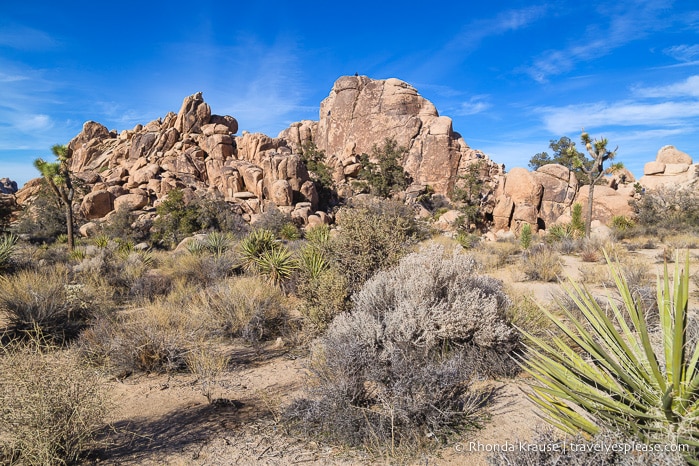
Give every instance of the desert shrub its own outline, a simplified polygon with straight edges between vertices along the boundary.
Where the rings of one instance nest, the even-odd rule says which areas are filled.
[[[562,438],[550,429],[539,431],[528,444],[531,448],[500,449],[487,457],[488,464],[495,466],[503,465],[516,466],[653,466],[661,465],[666,466],[682,466],[687,463],[678,452],[653,451],[652,446],[640,445],[627,435],[611,430],[605,430],[590,438],[579,435],[568,438]],[[638,444],[638,450],[624,451],[624,448],[632,448]]]
[[[18,223],[13,227],[13,231],[23,237],[27,237],[32,243],[53,243],[58,236],[66,233],[66,218],[63,210],[45,183],[43,183],[41,188],[31,205],[24,209],[19,216]]]
[[[532,241],[532,233],[531,226],[526,222],[522,227],[520,235],[520,246],[525,250],[530,248]]]
[[[0,464],[48,465],[75,464],[94,444],[97,432],[104,427],[109,408],[109,404],[105,385],[94,371],[84,366],[72,351],[47,351],[44,343],[35,342],[0,353],[0,447]]]
[[[252,343],[269,340],[281,334],[287,318],[287,314],[285,310],[286,299],[281,291],[274,287],[270,287],[258,277],[237,277],[220,282],[201,291],[198,296],[198,300],[191,304],[198,307],[200,313],[207,316],[215,328],[223,330],[226,335],[243,338]]]
[[[209,231],[219,231],[227,233],[238,239],[248,233],[249,227],[240,214],[228,203],[223,200],[204,196],[195,198],[190,204],[196,216],[196,222],[200,230]]]
[[[476,373],[472,364],[483,361],[483,353],[505,355],[499,362],[503,363],[516,344],[516,334],[504,319],[508,301],[498,281],[473,274],[475,262],[457,251],[450,257],[443,257],[443,248],[433,247],[407,256],[395,268],[381,272],[367,282],[354,297],[352,311],[339,314],[313,347],[313,379],[308,398],[294,402],[287,411],[287,419],[309,432],[314,432],[335,441],[393,455],[398,451],[410,450],[435,441],[442,441],[473,421],[481,397],[470,388]],[[490,361],[491,370],[503,369]]]
[[[462,231],[459,232],[454,239],[465,249],[471,249],[477,245],[480,241],[480,236]]]
[[[9,325],[12,333],[30,335],[40,331],[44,336],[59,341],[73,337],[94,312],[97,305],[97,298],[89,293],[79,284],[71,284],[66,268],[53,267],[40,270],[22,270],[13,275],[0,276],[0,314]]]
[[[81,354],[88,360],[105,368],[118,376],[124,376],[134,372],[171,372],[181,370],[186,367],[185,356],[201,338],[205,331],[201,323],[206,321],[196,307],[186,305],[197,292],[190,288],[171,291],[167,298],[160,298],[139,308],[115,315],[100,316],[91,326],[82,332],[79,343]]]
[[[379,270],[395,265],[408,250],[423,235],[410,209],[402,204],[391,201],[368,200],[364,202],[358,202],[349,207],[343,209],[337,214],[338,234],[332,237],[328,244],[330,257],[337,265],[339,272],[346,277],[349,293],[358,290],[366,280]]]
[[[275,206],[270,206],[256,219],[253,225],[255,230],[264,230],[272,232],[275,237],[279,236],[282,229],[291,222],[290,216],[282,212]]]
[[[584,241],[580,253],[580,257],[583,262],[598,262],[603,258],[602,254],[600,250],[600,245],[595,242],[591,241]]]
[[[177,189],[168,192],[166,197],[157,208],[157,216],[152,227],[152,234],[153,240],[169,247],[176,245],[184,238],[201,229],[201,226],[198,219],[198,213],[194,204],[185,202],[184,191]]]
[[[152,220],[138,220],[136,215],[130,211],[127,207],[123,206],[109,214],[107,221],[100,223],[99,228],[101,233],[109,238],[137,243],[150,241],[150,229],[152,225]]]
[[[486,270],[490,271],[498,269],[514,261],[517,255],[521,252],[518,244],[512,241],[497,241],[493,242],[481,242],[479,247],[471,252],[481,266]]]
[[[550,423],[572,434],[582,431],[591,435],[597,434],[604,428],[614,428],[643,443],[656,444],[675,443],[688,446],[687,459],[695,458],[699,432],[694,414],[699,401],[695,387],[699,384],[698,366],[699,346],[687,347],[687,328],[689,255],[682,266],[677,259],[672,279],[666,267],[663,278],[659,279],[657,299],[660,326],[657,350],[643,314],[618,267],[608,259],[608,265],[622,303],[621,307],[610,299],[611,314],[600,306],[588,290],[573,282],[568,285],[567,293],[575,302],[584,320],[565,310],[567,322],[545,311],[550,320],[572,340],[572,345],[582,350],[581,354],[559,337],[543,339],[528,335],[530,352],[521,365],[542,384],[533,384],[531,398],[545,413]]]
[[[213,231],[207,235],[203,243],[206,249],[215,256],[220,257],[233,247],[233,236],[228,233],[222,233],[217,231]]]
[[[233,275],[240,266],[240,258],[235,250],[231,250],[219,256],[209,254],[195,255],[189,254],[177,255],[167,258],[167,262],[164,266],[165,270],[165,277],[169,276],[172,282],[180,282],[187,283],[193,286],[206,286],[217,281]]]
[[[665,187],[654,190],[648,190],[642,194],[639,200],[633,202],[633,206],[638,218],[638,223],[646,228],[647,234],[660,233],[659,227],[666,231],[688,230],[693,231],[699,227],[699,194],[696,187],[675,187]]]
[[[335,316],[346,310],[348,306],[346,278],[333,267],[329,267],[316,273],[301,273],[302,278],[297,285],[296,294],[303,300],[301,311],[309,325],[310,333],[318,333],[324,331]]]
[[[537,246],[530,249],[521,256],[522,271],[527,279],[531,280],[549,282],[556,281],[558,277],[562,272],[562,268],[559,254],[553,249],[546,246]]]
[[[217,387],[221,384],[221,376],[227,368],[230,361],[230,357],[223,353],[213,348],[204,342],[199,342],[185,357],[186,364],[189,372],[197,376],[197,382],[203,395],[205,396],[209,404],[214,404],[219,398],[215,397]]]
[[[319,205],[320,209],[325,210],[338,202],[337,194],[334,190],[334,182],[331,169],[325,162],[325,153],[318,150],[316,145],[312,141],[308,141],[301,146],[301,158],[309,171],[309,175],[315,186],[319,199]]]
[[[366,181],[371,189],[371,193],[377,196],[385,198],[394,192],[402,190],[410,184],[411,180],[409,176],[404,170],[402,165],[403,157],[407,153],[407,149],[403,147],[399,147],[397,143],[394,139],[386,138],[381,146],[375,144],[372,148],[371,158],[368,154],[360,154],[360,161],[362,168],[359,174],[359,179]]]
[[[17,236],[11,234],[7,235],[3,235],[0,239],[0,271],[10,266],[11,259],[13,254],[16,248]]]
[[[631,229],[635,226],[635,222],[629,218],[625,216],[621,215],[617,215],[612,218],[611,222],[611,226],[614,231],[618,233],[622,233],[626,232]]]

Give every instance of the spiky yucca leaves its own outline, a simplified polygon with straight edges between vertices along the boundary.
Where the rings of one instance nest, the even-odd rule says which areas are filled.
[[[214,231],[206,236],[204,244],[206,248],[214,255],[218,257],[222,256],[224,253],[230,249],[233,242],[233,238],[231,234]]]
[[[6,267],[9,263],[11,257],[14,251],[18,237],[15,235],[11,234],[0,237],[0,270]]]
[[[281,245],[263,252],[256,260],[256,266],[259,273],[267,278],[270,283],[277,286],[281,285],[290,278],[294,271],[297,267],[297,263],[289,250]]]
[[[272,231],[264,229],[258,229],[247,235],[239,244],[243,265],[246,270],[251,272],[255,272],[259,271],[258,264],[259,259],[262,254],[279,246],[274,234]]]
[[[565,291],[578,307],[585,321],[581,323],[569,310],[563,309],[569,323],[563,322],[545,309],[541,309],[567,337],[539,338],[525,333],[528,339],[528,358],[522,359],[521,366],[541,384],[533,386],[532,400],[543,409],[549,422],[567,432],[583,431],[594,436],[603,427],[615,428],[646,442],[658,444],[672,442],[688,445],[695,455],[699,442],[699,344],[692,348],[685,347],[686,337],[689,276],[689,254],[681,270],[679,255],[671,278],[666,264],[663,278],[658,280],[657,302],[660,315],[661,348],[656,355],[652,345],[652,336],[645,322],[641,305],[634,298],[618,264],[614,264],[605,253],[609,268],[631,323],[627,324],[624,313],[612,298],[608,301],[613,315],[611,319],[587,289],[571,281]],[[698,460],[687,457],[694,464],[699,464]]]

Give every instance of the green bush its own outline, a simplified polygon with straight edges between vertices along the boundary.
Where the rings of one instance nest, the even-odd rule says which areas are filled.
[[[632,202],[639,224],[644,227],[649,234],[672,231],[676,232],[684,230],[695,231],[699,228],[699,194],[696,187],[665,187],[654,190],[648,190],[640,196],[639,200]]]
[[[532,241],[532,232],[530,224],[526,223],[522,226],[520,237],[520,246],[526,250],[530,248]]]
[[[402,163],[403,158],[407,152],[407,148],[399,147],[395,139],[386,138],[381,146],[373,145],[371,157],[366,154],[361,154],[360,161],[362,168],[359,174],[359,179],[367,182],[371,190],[371,193],[377,196],[385,198],[394,192],[402,190],[410,184],[411,180],[408,174],[403,170]]]
[[[20,213],[18,223],[12,230],[19,235],[26,235],[32,243],[53,243],[59,235],[66,233],[66,217],[64,211],[58,203],[46,184],[44,182],[42,186],[33,202]]]
[[[402,204],[392,201],[369,200],[362,202],[357,202],[340,210],[337,215],[338,234],[332,237],[328,243],[330,259],[336,264],[339,272],[346,277],[349,294],[358,290],[367,279],[380,270],[395,265],[424,234],[416,222],[411,210]]]
[[[532,400],[542,408],[553,425],[571,433],[582,431],[595,436],[603,427],[616,429],[645,443],[658,444],[676,443],[688,445],[692,453],[686,458],[695,464],[699,435],[695,414],[699,406],[699,345],[687,346],[687,320],[689,277],[689,254],[682,269],[678,257],[672,278],[666,266],[663,278],[659,279],[657,298],[660,326],[659,335],[652,334],[644,317],[644,309],[634,297],[620,269],[607,258],[608,266],[623,304],[619,306],[610,299],[611,315],[599,305],[590,291],[573,282],[569,283],[566,289],[582,314],[582,320],[566,309],[562,309],[567,319],[563,320],[542,309],[549,318],[567,337],[540,338],[527,334],[530,349],[521,366],[540,383],[533,385]]]

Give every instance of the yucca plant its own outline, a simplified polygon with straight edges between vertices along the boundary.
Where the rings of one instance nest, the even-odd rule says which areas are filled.
[[[309,244],[300,251],[299,258],[299,269],[311,279],[316,279],[324,272],[329,269],[329,263],[324,252],[320,249]]]
[[[279,236],[281,239],[291,241],[299,239],[302,236],[298,228],[295,224],[291,222],[286,222],[279,230]]]
[[[221,232],[213,231],[206,236],[205,243],[206,248],[214,255],[218,257],[222,256],[225,252],[229,250],[232,244],[232,238],[230,234]]]
[[[584,432],[594,436],[602,427],[610,427],[631,435],[644,442],[655,444],[674,442],[687,445],[695,456],[699,443],[699,343],[692,348],[686,347],[687,314],[689,279],[689,254],[682,269],[677,257],[672,280],[666,263],[663,277],[658,279],[657,299],[660,316],[660,350],[653,349],[654,334],[649,333],[640,301],[634,298],[618,263],[613,263],[605,252],[607,263],[631,325],[627,323],[624,313],[612,298],[608,300],[613,317],[601,308],[589,290],[571,280],[565,290],[581,312],[582,320],[563,308],[568,321],[564,322],[545,309],[540,308],[565,336],[541,338],[523,332],[528,339],[528,355],[521,359],[521,366],[539,382],[532,386],[531,399],[543,409],[547,421],[568,433]],[[699,464],[696,456],[688,457],[691,464]]]
[[[6,267],[9,263],[11,257],[15,249],[18,238],[15,234],[8,234],[10,235],[5,235],[0,238],[0,270]]]
[[[110,239],[107,235],[103,234],[100,234],[93,239],[93,244],[97,247],[101,249],[102,249],[106,248],[109,244]]]
[[[312,228],[306,230],[305,235],[305,239],[312,245],[319,248],[325,248],[328,244],[330,237],[330,227],[327,225],[319,225]]]
[[[258,229],[247,235],[239,244],[240,252],[242,257],[243,267],[248,271],[258,272],[258,261],[261,255],[268,251],[275,249],[280,246],[275,237],[272,231],[264,229]]]
[[[260,274],[267,277],[269,282],[277,286],[282,285],[284,281],[289,279],[297,267],[297,264],[290,251],[285,246],[279,246],[264,252],[257,258],[256,263],[257,268]]]

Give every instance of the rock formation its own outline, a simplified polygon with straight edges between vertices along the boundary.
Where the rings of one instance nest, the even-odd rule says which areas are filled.
[[[656,156],[656,160],[645,164],[644,169],[644,176],[639,179],[639,183],[646,189],[657,189],[666,186],[682,186],[695,182],[699,176],[699,164],[694,164],[692,158],[687,154],[677,149],[673,146],[664,146],[658,152]]]
[[[416,184],[430,186],[438,194],[449,195],[470,163],[481,159],[496,167],[485,154],[470,148],[461,136],[453,130],[451,118],[439,115],[434,105],[419,94],[415,88],[397,79],[373,80],[365,76],[343,76],[335,82],[329,96],[321,102],[319,122],[307,120],[295,123],[278,135],[283,139],[297,152],[306,141],[313,141],[326,155],[326,163],[333,168],[335,181],[341,183],[356,176],[359,171],[359,155],[365,153],[371,155],[373,146],[381,144],[387,137],[394,138],[398,144],[407,150],[403,163],[404,168]]]

